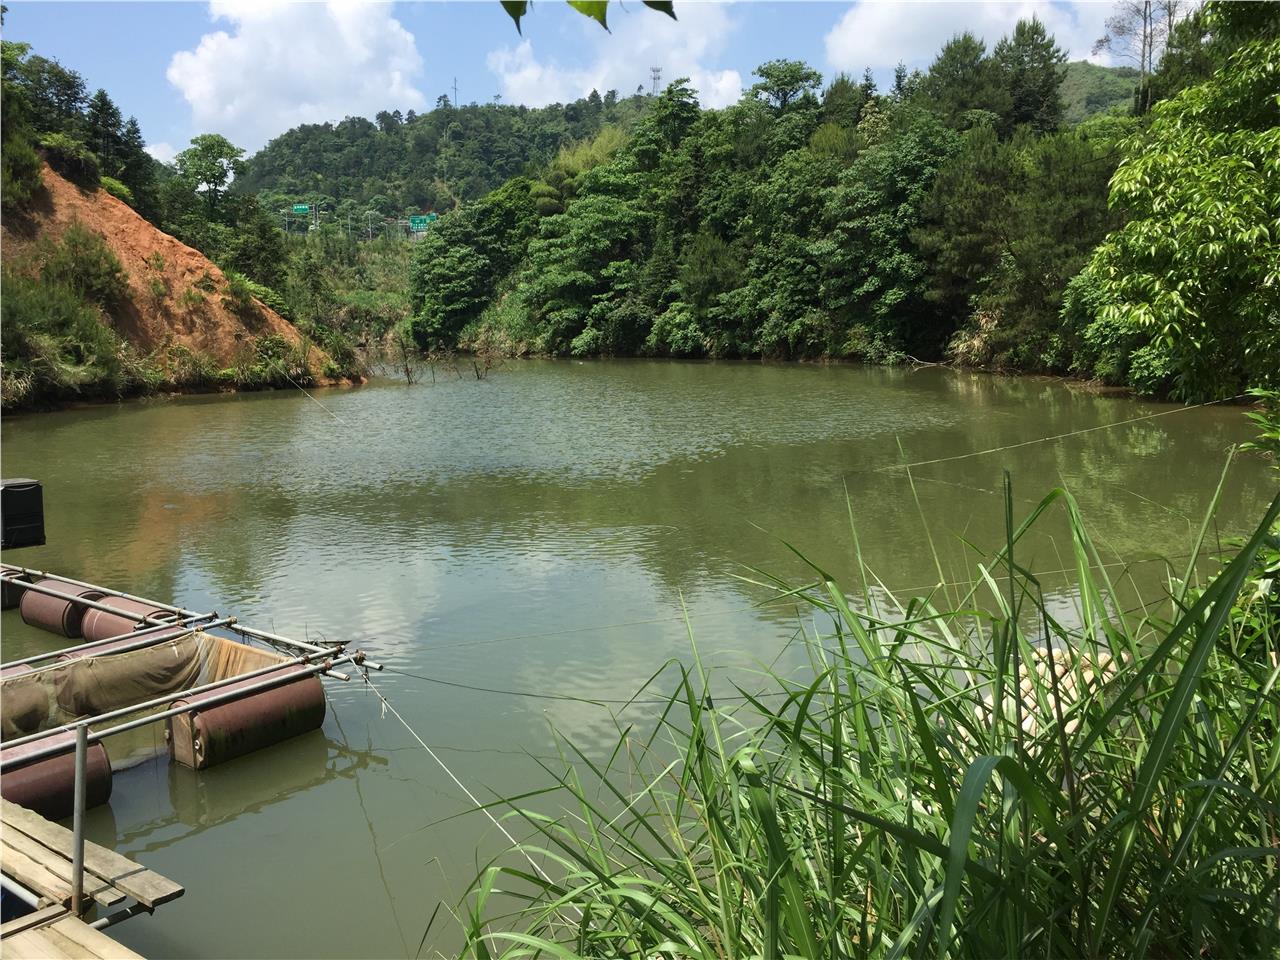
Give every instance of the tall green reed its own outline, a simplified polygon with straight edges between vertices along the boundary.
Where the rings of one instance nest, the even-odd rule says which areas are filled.
[[[768,585],[809,605],[831,629],[807,639],[808,667],[799,675],[770,674],[766,694],[739,691],[744,702],[718,703],[697,650],[648,731],[622,725],[610,759],[597,761],[563,737],[563,767],[542,764],[562,813],[551,816],[514,797],[507,817],[524,821],[528,839],[480,873],[462,909],[469,955],[585,957],[1273,957],[1280,948],[1280,794],[1276,788],[1280,759],[1280,625],[1275,597],[1243,590],[1260,546],[1280,514],[1278,496],[1254,535],[1202,590],[1176,579],[1167,595],[1124,613],[1072,495],[1059,488],[1015,526],[1006,495],[1007,540],[999,554],[975,569],[972,588],[940,610],[929,598],[895,601],[861,569],[862,596],[855,602],[818,566],[809,586]],[[1017,562],[1019,544],[1049,510],[1066,513],[1078,600],[1071,621],[1053,614],[1037,579]],[[521,865],[528,856],[541,863],[549,880]]]

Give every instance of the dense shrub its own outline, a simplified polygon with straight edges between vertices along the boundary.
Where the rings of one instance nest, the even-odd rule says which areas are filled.
[[[278,334],[268,334],[257,338],[247,344],[238,363],[219,372],[217,378],[222,384],[242,389],[254,389],[306,385],[315,381],[307,362],[307,346],[305,342],[294,345]]]
[[[82,142],[64,133],[49,133],[40,137],[40,145],[47,160],[53,168],[74,183],[86,189],[92,189],[100,184],[100,167],[98,157]]]
[[[12,213],[26,209],[43,187],[41,176],[41,161],[29,138],[23,135],[9,137],[5,140],[0,158],[0,198],[5,212]]]
[[[133,193],[128,186],[115,178],[104,175],[100,177],[100,185],[107,193],[131,206],[135,205],[135,201]]]
[[[52,244],[46,243],[40,255],[42,262],[40,275],[45,283],[64,285],[80,296],[110,312],[119,309],[128,297],[127,277],[119,261],[100,236],[76,222],[67,228],[60,243]]]
[[[0,300],[0,330],[3,358],[3,403],[6,408],[41,404],[72,397],[116,398],[148,380],[128,346],[102,319],[100,309],[69,283],[38,278],[6,268],[3,275],[3,296]]]

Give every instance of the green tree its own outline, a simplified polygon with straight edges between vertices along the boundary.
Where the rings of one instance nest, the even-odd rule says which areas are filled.
[[[959,146],[959,136],[928,111],[904,106],[894,121],[899,126],[882,142],[865,151],[841,176],[825,202],[823,234],[811,245],[816,260],[823,265],[821,303],[849,337],[841,350],[876,360],[895,360],[907,352],[919,356],[937,356],[948,331],[925,300],[929,285],[925,262],[913,239],[940,167]]]
[[[1140,344],[1124,376],[1132,385],[1155,393],[1169,388],[1180,399],[1199,400],[1240,394],[1247,386],[1273,387],[1280,382],[1280,152],[1280,116],[1276,80],[1280,73],[1280,40],[1275,31],[1275,11],[1253,11],[1242,5],[1212,3],[1206,11],[1210,27],[1231,38],[1251,29],[1261,36],[1242,43],[1208,79],[1153,107],[1150,127],[1124,142],[1125,155],[1111,182],[1111,203],[1127,212],[1130,220],[1102,243],[1089,265],[1084,282],[1096,289],[1099,308],[1088,333],[1097,343],[1127,335]]]
[[[116,178],[119,174],[124,160],[123,121],[121,112],[104,89],[99,89],[89,99],[85,110],[84,123],[86,144],[98,156],[103,172]]]
[[[998,75],[1009,97],[1009,109],[1005,115],[1004,132],[1008,135],[1016,126],[1027,125],[1037,133],[1047,133],[1056,130],[1060,125],[1064,109],[1060,91],[1066,57],[1039,19],[1033,16],[1031,20],[1019,20],[1011,36],[1003,38],[996,46],[993,56]]]
[[[17,82],[22,86],[29,105],[31,122],[38,132],[64,132],[72,130],[79,124],[87,97],[85,82],[79,74],[62,66],[57,60],[51,60],[38,55],[32,55],[22,60],[18,70]]]
[[[1003,84],[997,63],[986,55],[985,43],[967,31],[955,36],[946,43],[927,71],[920,87],[920,93],[928,106],[950,126],[959,130],[968,126],[970,111],[987,111],[1004,117],[1011,111],[1011,95]]]
[[[175,162],[179,175],[204,197],[211,216],[216,218],[219,214],[221,201],[228,184],[244,167],[244,151],[219,134],[202,134],[193,138],[190,147],[177,155]]]
[[[823,93],[822,102],[822,118],[824,122],[847,128],[855,128],[860,118],[862,109],[868,98],[866,93],[848,74],[842,73],[835,77]]]
[[[779,59],[766,62],[752,72],[761,79],[750,88],[750,95],[770,105],[778,113],[783,113],[790,106],[819,87],[822,80],[821,74],[802,61]]]

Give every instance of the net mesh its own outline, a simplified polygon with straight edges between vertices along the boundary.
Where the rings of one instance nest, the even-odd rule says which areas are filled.
[[[0,679],[0,740],[9,740],[162,697],[176,696],[194,687],[238,676],[289,659],[282,655],[197,630],[147,647],[129,651],[57,662],[33,671]],[[156,732],[144,726],[146,744],[129,745],[135,738],[127,738],[118,745],[108,743],[113,763],[135,759],[133,754],[153,752]]]

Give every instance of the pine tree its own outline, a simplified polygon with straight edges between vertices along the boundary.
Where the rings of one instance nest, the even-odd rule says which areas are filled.
[[[1037,17],[1017,22],[1012,37],[1005,37],[997,44],[993,56],[997,70],[1010,99],[1010,108],[1004,119],[1003,131],[1007,136],[1017,127],[1025,124],[1041,134],[1055,131],[1060,125],[1064,109],[1060,91],[1066,57]]]
[[[966,128],[972,124],[965,121],[965,115],[972,110],[988,111],[1002,117],[1008,115],[1011,105],[1009,93],[1002,85],[994,60],[986,55],[985,44],[971,33],[965,32],[955,36],[946,43],[926,74],[921,89],[929,107],[954,128]]]
[[[146,152],[145,140],[135,117],[130,116],[124,126],[121,136],[121,158],[122,164],[119,177],[131,191],[135,199],[135,205],[142,214],[150,219],[157,213],[156,204],[155,160]]]
[[[85,111],[86,143],[97,155],[103,172],[112,177],[118,176],[124,159],[123,153],[122,114],[104,89],[99,89],[89,100]]]

